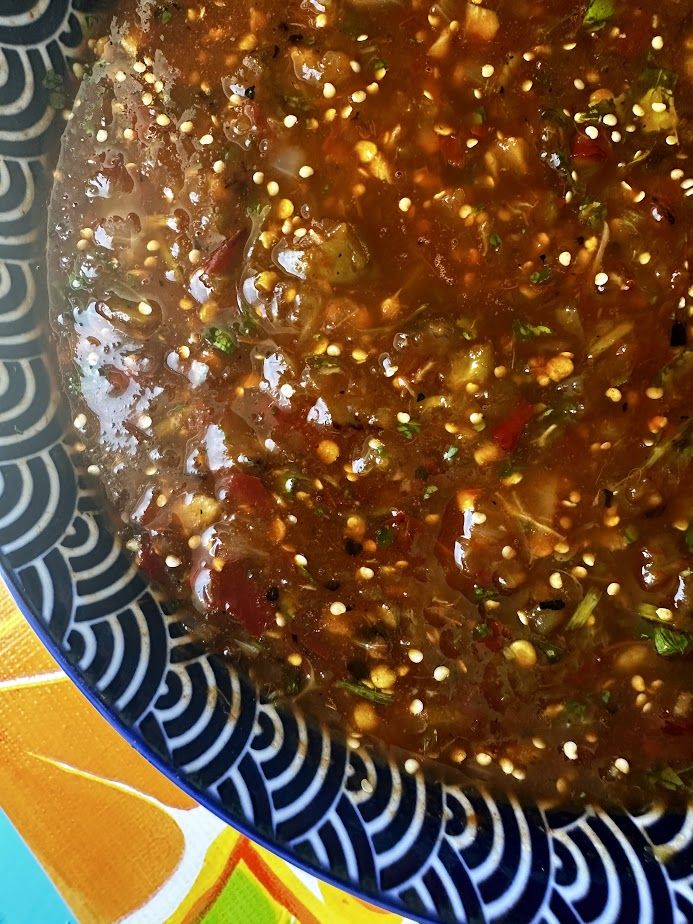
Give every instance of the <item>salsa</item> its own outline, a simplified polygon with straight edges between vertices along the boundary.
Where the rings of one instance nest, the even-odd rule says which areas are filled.
[[[51,209],[52,318],[77,430],[96,474],[114,503],[136,561],[193,617],[211,647],[242,667],[268,698],[294,700],[306,713],[345,732],[353,746],[372,737],[482,781],[512,786],[523,798],[633,804],[663,797],[682,805],[693,782],[693,428],[692,275],[693,20],[686,4],[612,0],[381,2],[377,0],[123,3],[107,36],[94,42],[97,61],[84,80],[66,131]]]

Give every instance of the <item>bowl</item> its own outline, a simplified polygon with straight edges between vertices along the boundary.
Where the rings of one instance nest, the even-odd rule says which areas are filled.
[[[0,566],[18,605],[60,665],[110,723],[167,776],[222,819],[291,862],[359,896],[421,921],[680,921],[693,919],[693,811],[677,815],[657,808],[641,814],[611,813],[590,805],[581,812],[549,811],[446,779],[399,754],[368,746],[356,750],[289,707],[261,701],[248,681],[208,652],[134,566],[113,533],[98,487],[86,473],[80,446],[68,432],[64,403],[54,378],[55,361],[47,334],[48,298],[44,266],[46,199],[74,63],[85,57],[84,37],[92,13],[104,5],[82,0],[17,0],[0,11],[0,155]]]

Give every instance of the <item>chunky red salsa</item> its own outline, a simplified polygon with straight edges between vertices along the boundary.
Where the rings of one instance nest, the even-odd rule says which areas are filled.
[[[139,564],[193,614],[213,647],[241,665],[268,697],[293,699],[311,715],[344,729],[354,745],[370,735],[494,784],[506,780],[527,797],[644,801],[659,795],[687,799],[693,777],[693,547],[691,277],[693,21],[685,3],[613,0],[300,1],[152,2],[124,5],[82,86],[65,138],[52,206],[51,270],[60,356],[91,467],[114,500]]]

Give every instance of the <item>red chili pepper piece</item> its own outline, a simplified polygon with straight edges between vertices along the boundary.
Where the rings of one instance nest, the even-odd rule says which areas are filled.
[[[499,447],[507,452],[513,452],[526,426],[535,411],[533,405],[523,399],[520,404],[503,420],[496,424],[492,431],[492,437]]]
[[[241,228],[223,241],[212,253],[203,265],[204,272],[209,276],[219,276],[228,274],[240,261],[248,235],[248,228]]]

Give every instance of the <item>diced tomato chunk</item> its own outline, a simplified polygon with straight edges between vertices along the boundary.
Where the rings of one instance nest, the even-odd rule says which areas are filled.
[[[223,485],[227,490],[229,496],[240,504],[267,511],[274,503],[274,499],[271,493],[265,486],[259,477],[239,471],[233,471],[223,479]]]

